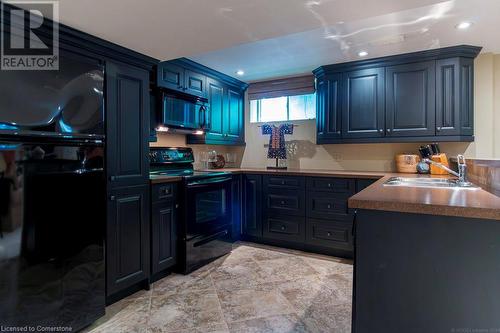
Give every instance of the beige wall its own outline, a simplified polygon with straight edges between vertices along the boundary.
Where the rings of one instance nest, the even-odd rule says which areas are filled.
[[[398,153],[418,153],[418,146],[428,142],[400,144],[356,144],[316,145],[316,128],[314,120],[293,121],[299,126],[294,129],[294,135],[286,135],[288,155],[288,166],[292,168],[345,170],[376,171],[394,171],[394,155]],[[442,150],[452,156],[463,152],[468,158],[500,159],[500,54],[482,54],[475,60],[475,143],[441,143]],[[262,136],[257,124],[249,123],[248,105],[246,105],[245,120],[245,131],[246,147],[233,147],[194,145],[195,157],[202,151],[215,150],[222,153],[229,152],[237,153],[243,167],[263,167],[267,165],[271,165],[275,162],[266,158],[268,135]],[[158,143],[151,145],[168,146],[176,146],[185,145],[185,135],[161,134]]]

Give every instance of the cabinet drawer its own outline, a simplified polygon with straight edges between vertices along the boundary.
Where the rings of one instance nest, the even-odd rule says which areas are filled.
[[[267,175],[264,178],[264,186],[269,188],[288,189],[303,189],[305,185],[305,178],[303,177],[278,176],[273,176]]]
[[[317,246],[321,246],[336,249],[349,250],[353,250],[352,221],[327,221],[315,219],[307,219],[306,226],[306,243]]]
[[[355,179],[335,178],[311,177],[307,178],[307,190],[330,192],[343,193],[355,194]]]
[[[264,227],[263,234],[265,238],[298,242],[304,242],[305,238],[305,217],[290,216],[277,214],[266,214],[264,222]]]
[[[166,183],[164,184],[157,184],[152,186],[152,202],[154,202],[164,200],[169,200],[173,199],[176,186],[176,184],[172,183]]]
[[[268,189],[265,193],[265,209],[270,212],[290,215],[305,216],[305,193],[302,191],[278,190],[270,190]]]
[[[352,217],[352,212],[348,207],[348,198],[351,194],[317,192],[307,192],[307,216],[309,217],[325,219],[344,219]]]

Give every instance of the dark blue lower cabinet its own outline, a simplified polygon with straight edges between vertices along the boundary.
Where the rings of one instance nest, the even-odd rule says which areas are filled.
[[[292,248],[349,258],[353,258],[353,224],[355,216],[354,211],[348,208],[348,198],[360,190],[370,185],[377,180],[327,177],[305,177],[247,174],[242,176],[242,193],[243,219],[242,238],[252,241],[267,243],[272,245]]]
[[[360,333],[385,332],[389,333],[452,332],[464,331],[468,332],[497,330],[500,326],[500,282],[500,222],[493,220],[369,210],[358,210],[356,221],[355,238],[353,332]]]
[[[262,175],[248,174],[244,174],[242,182],[242,191],[243,215],[242,232],[244,236],[258,237],[262,237]]]
[[[149,223],[150,217],[150,193],[148,185],[110,190],[108,199],[106,253],[107,297],[111,296],[141,282],[147,281],[150,276],[150,251],[149,247],[150,237]]]
[[[233,177],[231,190],[232,190],[231,197],[232,195],[232,238],[234,242],[240,240],[242,231],[242,211],[241,188],[241,175],[234,175]]]
[[[177,217],[178,205],[176,197],[176,192],[177,184],[172,184],[159,184],[151,186],[152,194],[151,217],[151,270],[152,276],[166,270],[173,268],[177,262]]]

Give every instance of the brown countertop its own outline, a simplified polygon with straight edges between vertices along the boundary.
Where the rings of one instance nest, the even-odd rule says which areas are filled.
[[[347,171],[329,170],[301,169],[295,169],[277,170],[262,168],[225,168],[218,170],[226,171],[234,173],[248,173],[265,174],[288,175],[306,176],[329,177],[359,178],[374,179],[378,179],[385,176],[387,173],[382,172],[360,171]]]
[[[401,174],[385,174],[387,175],[360,192],[351,197],[348,202],[350,208],[368,209],[412,213],[476,218],[500,220],[500,198],[493,194],[483,189],[473,190],[463,190],[440,188],[427,188],[388,186],[383,185],[386,180],[392,176],[401,176]],[[429,176],[406,174],[403,177],[429,177]]]

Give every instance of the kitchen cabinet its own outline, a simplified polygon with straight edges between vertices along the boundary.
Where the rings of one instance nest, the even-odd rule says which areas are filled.
[[[242,233],[247,236],[262,237],[262,175],[248,174],[242,175],[242,192],[243,214],[243,218]]]
[[[242,190],[241,181],[241,175],[233,175],[231,191],[232,199],[232,237],[233,241],[237,241],[241,239],[242,225],[242,209],[241,188]]]
[[[436,136],[459,135],[473,135],[473,59],[457,58],[437,60],[436,65]]]
[[[150,128],[149,72],[139,68],[115,62],[106,62],[106,69],[106,133],[107,174],[109,186],[114,188],[119,187],[146,184],[149,180],[149,162],[148,157],[149,145],[148,141]]]
[[[297,176],[245,174],[243,178],[243,192],[242,203],[244,208],[242,238],[251,241],[315,252],[324,253],[349,258],[353,258],[353,234],[355,213],[353,209],[348,209],[348,198],[377,180],[371,179],[358,179],[331,177]]]
[[[151,186],[152,195],[151,216],[151,275],[153,276],[161,272],[174,267],[177,261],[177,211],[179,207],[176,194],[177,190],[177,184],[173,183],[168,183],[164,184],[158,184]]]
[[[371,68],[344,73],[343,80],[345,87],[343,91],[342,124],[342,138],[351,138],[379,137],[384,136],[385,105],[384,68]]]
[[[202,98],[207,98],[206,76],[196,71],[172,62],[162,62],[158,65],[157,76],[158,76],[157,85],[160,87]]]
[[[191,135],[187,137],[188,143],[195,144],[213,144],[236,145],[244,145],[244,90],[240,87],[228,84],[221,80],[209,77],[207,80],[208,84],[209,122],[209,129],[204,135]]]
[[[480,47],[463,45],[452,47],[324,66],[313,71],[316,77],[317,87],[317,144],[338,143],[416,142],[429,141],[473,141],[473,61],[480,51]]]
[[[335,73],[321,78],[316,81],[316,103],[317,111],[316,115],[317,129],[317,144],[321,144],[330,140],[340,139],[342,127],[341,121],[342,101],[342,73]]]
[[[134,285],[141,283],[149,284],[150,268],[149,228],[150,220],[149,165],[148,155],[149,149],[148,140],[150,133],[150,99],[149,84],[150,72],[141,68],[113,61],[106,61],[106,163],[108,202],[106,233],[106,259],[107,293],[108,299],[115,299],[116,295]]]
[[[149,258],[150,254],[149,247],[149,222],[150,210],[149,203],[150,197],[148,185],[134,186],[111,190],[108,197],[107,222],[106,261],[107,297],[134,285],[148,279],[150,275],[150,271]]]
[[[408,136],[412,137],[423,136],[433,136],[435,132],[435,61],[415,63],[386,67],[386,123],[387,127],[386,132],[386,136]]]
[[[185,58],[162,62],[157,67],[157,83],[158,87],[208,100],[208,123],[207,130],[202,135],[187,135],[187,143],[192,144],[233,145],[244,145],[244,109],[245,91],[248,85],[245,83]]]

